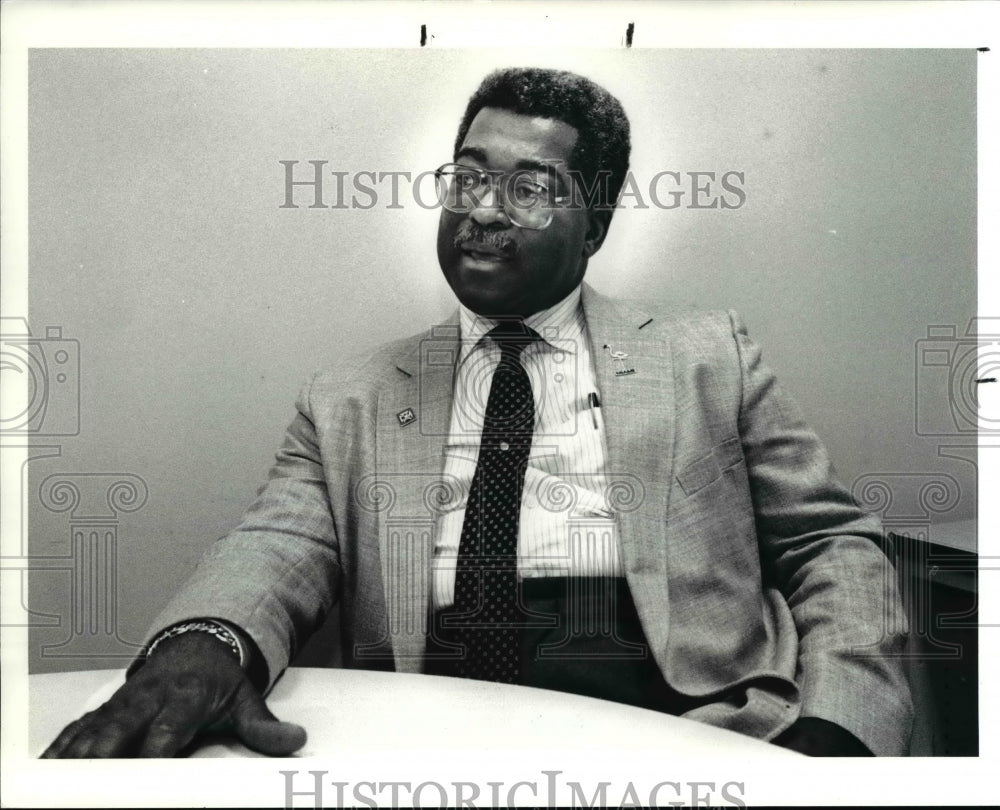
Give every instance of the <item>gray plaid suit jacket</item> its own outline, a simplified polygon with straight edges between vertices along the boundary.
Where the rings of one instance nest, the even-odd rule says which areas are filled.
[[[901,755],[907,750],[912,710],[901,657],[906,634],[893,570],[877,544],[881,528],[835,479],[825,450],[778,385],[734,313],[667,314],[603,297],[585,284],[582,302],[594,351],[608,447],[609,501],[617,512],[622,565],[652,652],[668,684],[701,703],[685,716],[763,739],[773,739],[802,715],[822,717],[848,729],[878,755]],[[157,629],[193,617],[217,617],[241,627],[255,640],[265,658],[273,684],[299,646],[339,601],[344,666],[420,672],[425,642],[435,510],[455,483],[443,479],[442,450],[448,435],[458,328],[456,320],[316,375],[306,385],[268,480],[236,530],[210,547],[193,576],[156,620]],[[635,373],[617,377],[604,345],[625,351]]]

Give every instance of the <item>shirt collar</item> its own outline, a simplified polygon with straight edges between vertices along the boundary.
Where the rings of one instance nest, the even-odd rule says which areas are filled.
[[[535,313],[525,318],[524,323],[539,334],[543,339],[543,344],[572,354],[576,353],[577,341],[584,338],[583,317],[581,302],[581,285],[577,285],[567,296],[553,306]],[[459,308],[459,317],[461,341],[460,363],[481,343],[484,336],[497,325],[497,321],[475,313],[460,303]]]

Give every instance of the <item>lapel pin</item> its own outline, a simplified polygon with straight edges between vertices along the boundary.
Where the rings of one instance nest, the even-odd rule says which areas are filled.
[[[407,408],[397,413],[397,419],[401,427],[404,427],[416,420],[416,416],[414,410],[411,408]]]
[[[603,348],[607,350],[614,366],[614,372],[615,376],[623,376],[635,373],[635,369],[624,362],[629,355],[621,351],[613,351],[609,345],[605,344]]]

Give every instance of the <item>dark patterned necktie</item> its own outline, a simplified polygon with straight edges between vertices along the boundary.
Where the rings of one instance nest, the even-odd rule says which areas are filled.
[[[534,403],[530,381],[520,359],[523,348],[539,336],[519,321],[503,322],[488,334],[501,348],[501,360],[493,376],[485,416],[477,466],[470,489],[457,560],[454,602],[451,625],[454,630],[453,640],[465,649],[454,665],[455,676],[516,684],[520,673],[518,627],[522,617],[518,609],[517,544],[521,499],[534,427]]]

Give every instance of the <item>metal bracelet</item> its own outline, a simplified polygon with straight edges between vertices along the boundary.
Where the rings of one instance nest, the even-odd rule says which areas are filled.
[[[210,634],[228,646],[239,661],[240,666],[245,669],[246,657],[243,648],[237,637],[228,627],[213,621],[198,620],[187,622],[171,627],[157,635],[148,647],[145,657],[149,658],[159,644],[168,639],[190,632],[201,632]]]

